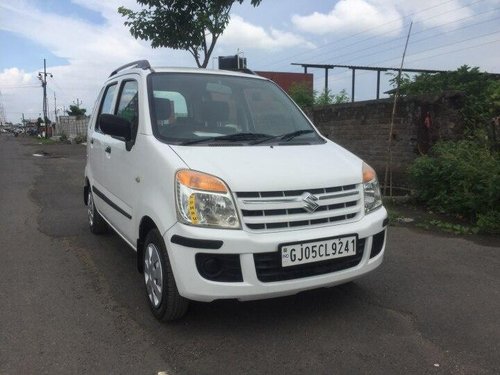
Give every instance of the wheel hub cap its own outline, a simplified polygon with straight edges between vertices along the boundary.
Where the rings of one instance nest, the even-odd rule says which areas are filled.
[[[145,283],[148,295],[150,300],[154,307],[158,307],[162,300],[162,295],[163,275],[162,268],[159,255],[159,251],[153,243],[147,244],[144,262],[144,273]]]

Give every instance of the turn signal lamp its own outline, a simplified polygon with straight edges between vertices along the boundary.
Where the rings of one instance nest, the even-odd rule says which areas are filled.
[[[181,170],[177,172],[176,177],[177,181],[187,187],[192,189],[223,193],[227,193],[227,189],[224,183],[219,179],[213,176],[199,172],[195,171],[187,170]]]
[[[179,170],[176,175],[176,191],[177,215],[180,222],[190,225],[209,227],[215,228],[240,229],[240,223],[233,198],[226,184],[220,179],[214,176],[200,172],[189,170]]]
[[[379,183],[377,177],[375,170],[367,164],[363,162],[362,169],[363,187],[364,195],[364,199],[365,213],[367,214],[373,211],[382,206],[382,201]]]

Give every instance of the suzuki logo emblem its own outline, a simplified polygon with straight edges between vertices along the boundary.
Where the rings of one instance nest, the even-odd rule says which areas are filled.
[[[301,198],[304,203],[304,208],[307,212],[312,213],[319,207],[319,204],[315,201],[318,201],[318,198],[310,193],[306,192],[301,197]]]

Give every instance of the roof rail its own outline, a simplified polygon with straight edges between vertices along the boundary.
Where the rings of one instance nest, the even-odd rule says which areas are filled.
[[[236,71],[248,74],[257,75],[257,73],[256,72],[251,70],[252,69],[245,68],[241,68]]]
[[[119,67],[111,73],[109,77],[111,77],[117,74],[118,72],[127,68],[132,68],[132,67],[136,68],[140,68],[145,70],[148,69],[153,70],[148,60],[138,60],[133,62],[132,62]]]

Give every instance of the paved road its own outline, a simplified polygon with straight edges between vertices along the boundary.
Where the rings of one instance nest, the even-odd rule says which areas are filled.
[[[250,302],[220,301],[210,304],[194,303],[188,317],[174,324],[160,324],[151,316],[146,303],[141,276],[135,270],[135,254],[116,235],[94,236],[88,232],[81,191],[85,148],[78,145],[38,145],[31,139],[3,134],[0,140],[0,374],[157,374],[160,370],[172,374],[360,374],[500,374],[500,242],[498,238],[468,238],[450,237],[403,228],[390,228],[385,264],[374,273],[354,283],[273,300]],[[32,156],[38,152],[49,153],[42,157]]]

